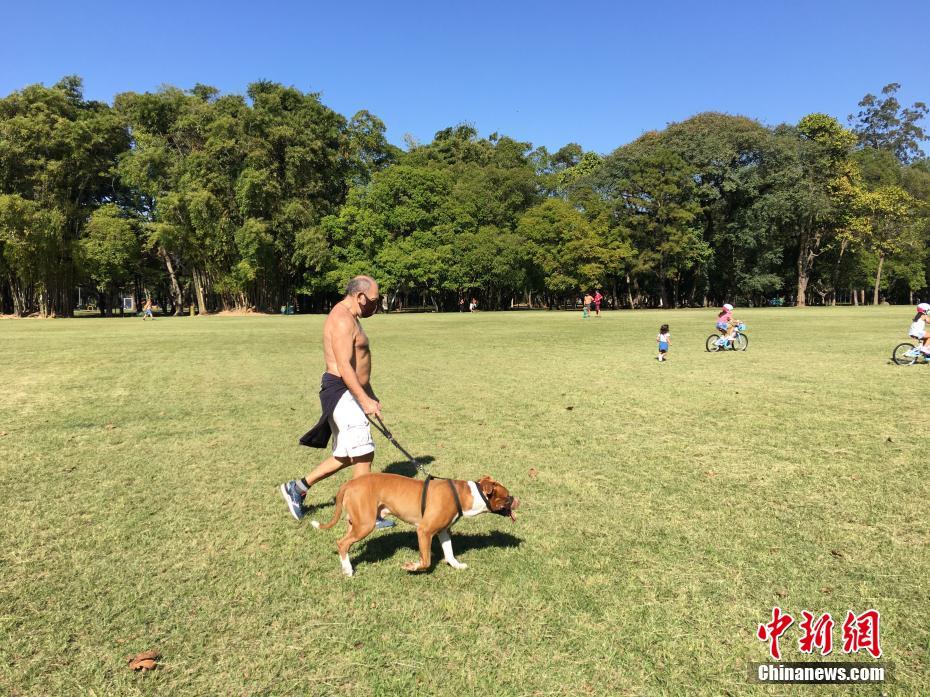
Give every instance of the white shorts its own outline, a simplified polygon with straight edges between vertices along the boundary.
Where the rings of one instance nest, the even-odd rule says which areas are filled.
[[[374,452],[375,448],[368,419],[358,402],[350,392],[346,391],[342,396],[337,404],[329,421],[333,434],[333,455],[337,457],[358,457]]]

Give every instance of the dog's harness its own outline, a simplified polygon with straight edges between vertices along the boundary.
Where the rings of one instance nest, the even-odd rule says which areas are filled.
[[[435,479],[442,479],[448,483],[452,493],[456,506],[459,518],[463,517],[463,511],[458,493],[452,479],[434,477],[431,475],[427,475],[423,485],[421,496],[421,516],[425,515],[426,500],[430,482]]]

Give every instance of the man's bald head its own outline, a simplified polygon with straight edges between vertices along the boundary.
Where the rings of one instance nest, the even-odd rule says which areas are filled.
[[[378,284],[374,279],[366,275],[360,275],[351,279],[347,285],[345,298],[344,302],[348,302],[351,310],[356,316],[369,317],[377,311],[380,302]]]
[[[359,275],[352,278],[347,285],[345,295],[348,297],[354,296],[359,293],[366,293],[367,296],[372,289],[377,287],[377,284],[375,280],[369,276],[365,275]]]

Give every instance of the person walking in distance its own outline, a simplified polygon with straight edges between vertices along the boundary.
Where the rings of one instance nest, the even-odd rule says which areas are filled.
[[[590,309],[593,303],[594,299],[592,295],[586,292],[583,298],[583,313],[582,318],[588,318],[590,314]]]

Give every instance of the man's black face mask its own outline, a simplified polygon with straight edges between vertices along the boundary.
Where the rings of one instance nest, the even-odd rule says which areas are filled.
[[[364,298],[364,303],[360,298],[359,302],[360,316],[364,318],[372,316],[378,310],[378,298],[372,299],[365,294],[360,292],[360,297]]]

